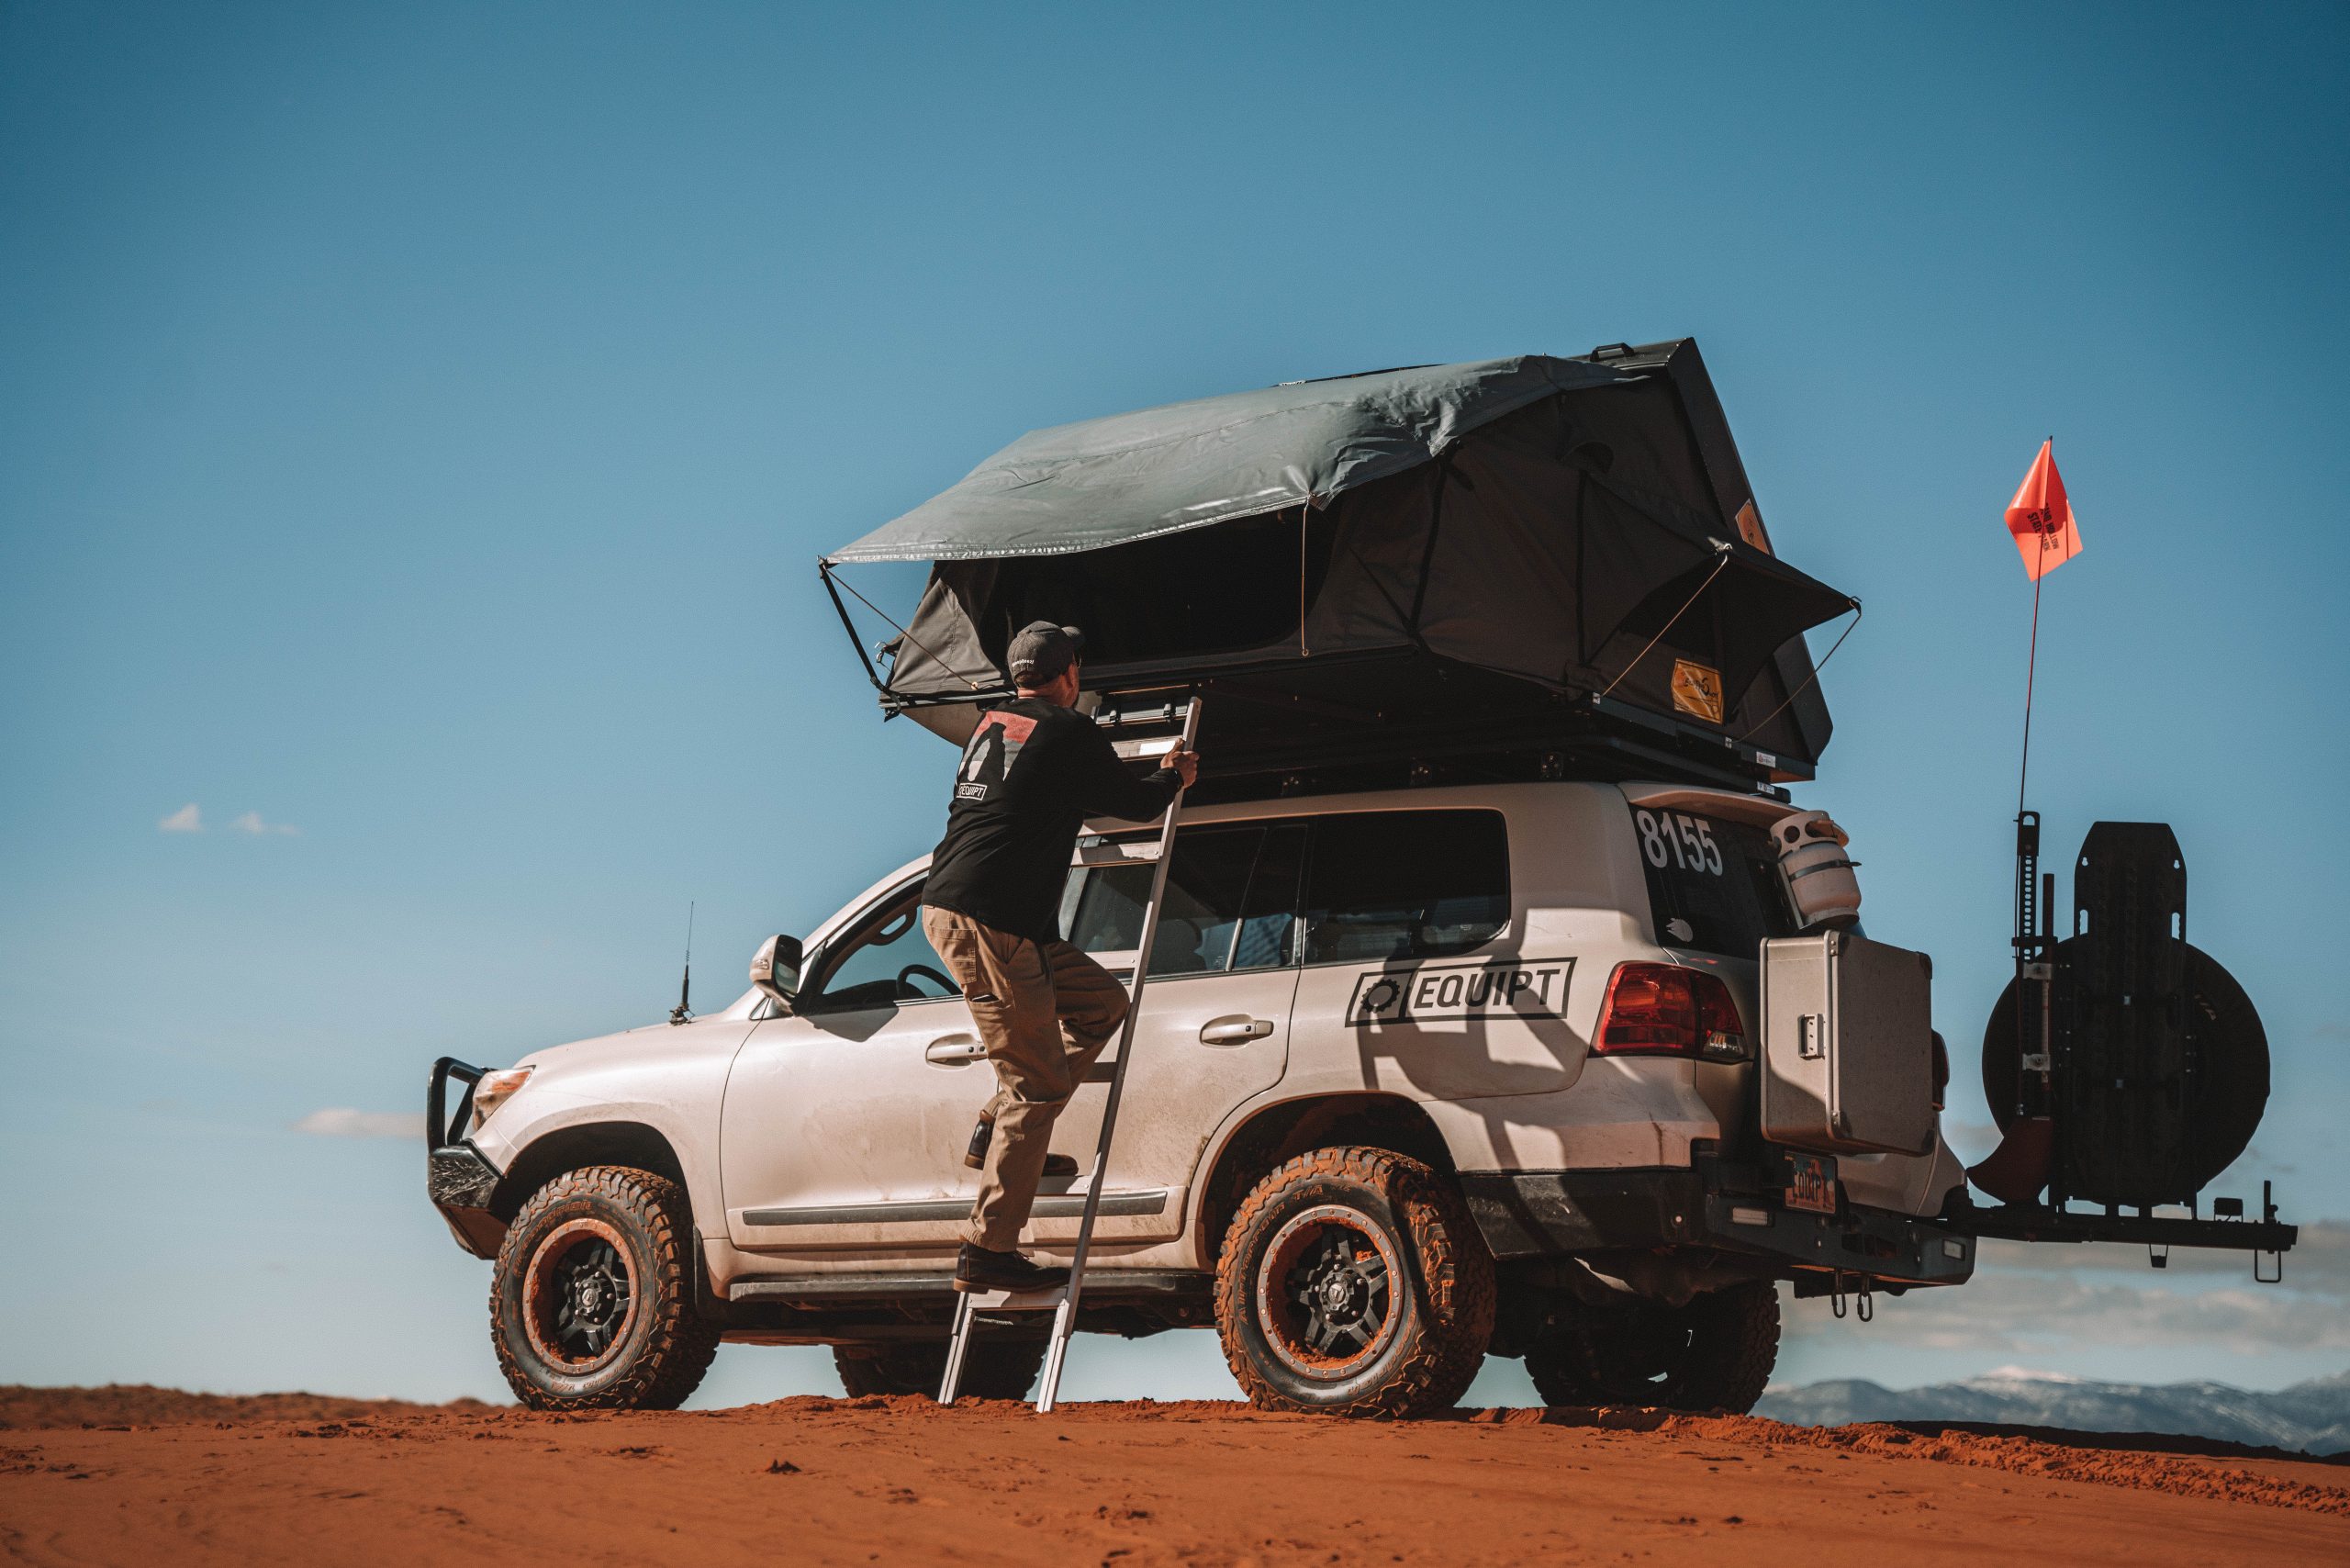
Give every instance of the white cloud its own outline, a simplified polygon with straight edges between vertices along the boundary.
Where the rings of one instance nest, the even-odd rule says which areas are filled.
[[[257,812],[249,811],[235,819],[229,824],[231,830],[253,835],[281,834],[298,835],[301,831],[298,827],[282,823],[266,823]]]
[[[2057,1383],[2079,1383],[2086,1380],[2072,1374],[2028,1368],[2010,1364],[1992,1369],[1982,1375],[1982,1381],[2030,1382]]]
[[[422,1113],[374,1113],[339,1107],[316,1110],[291,1125],[294,1131],[320,1136],[358,1138],[396,1138],[422,1140],[425,1135],[425,1119]]]
[[[165,833],[201,833],[204,828],[198,803],[191,802],[162,819],[158,824],[159,830]]]

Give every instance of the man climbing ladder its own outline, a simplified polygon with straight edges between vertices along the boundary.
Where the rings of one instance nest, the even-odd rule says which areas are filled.
[[[1037,1265],[1018,1253],[1018,1242],[1044,1174],[1075,1175],[1075,1160],[1047,1152],[1052,1126],[1128,1011],[1127,991],[1117,980],[1060,935],[1058,912],[1078,834],[1090,815],[1139,822],[1161,814],[1196,777],[1197,756],[1179,745],[1152,778],[1137,780],[1118,759],[1107,737],[1072,707],[1079,694],[1081,632],[1039,621],[1017,633],[1007,651],[1016,699],[982,714],[957,769],[946,834],[935,851],[924,894],[923,930],[961,989],[997,1077],[997,1090],[982,1113],[965,1159],[983,1171],[955,1275],[957,1291],[1035,1292],[1062,1286],[1069,1271]]]

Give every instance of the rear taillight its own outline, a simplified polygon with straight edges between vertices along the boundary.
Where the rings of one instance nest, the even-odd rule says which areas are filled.
[[[1749,1057],[1740,1016],[1726,984],[1714,974],[1673,965],[1634,962],[1618,965],[1611,978],[1592,1050],[1598,1055],[1673,1055],[1714,1061],[1743,1061]]]

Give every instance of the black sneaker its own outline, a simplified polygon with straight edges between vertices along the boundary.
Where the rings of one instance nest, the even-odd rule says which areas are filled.
[[[982,1118],[977,1122],[964,1159],[967,1167],[976,1170],[983,1169],[994,1126],[992,1120]],[[1043,1178],[1074,1178],[1078,1173],[1078,1165],[1073,1157],[1058,1154],[1047,1154],[1042,1171]]]
[[[1016,1293],[1029,1293],[1051,1290],[1066,1284],[1071,1275],[1069,1268],[1039,1266],[1016,1251],[995,1252],[967,1242],[961,1248],[954,1282],[956,1290],[965,1292],[1007,1291]]]

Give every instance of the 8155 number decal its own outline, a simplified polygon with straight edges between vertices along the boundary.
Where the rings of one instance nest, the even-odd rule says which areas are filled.
[[[1724,872],[1724,860],[1708,822],[1683,813],[1641,810],[1635,811],[1635,823],[1640,836],[1642,852],[1651,865],[1662,869],[1670,861],[1681,868],[1718,876]]]

